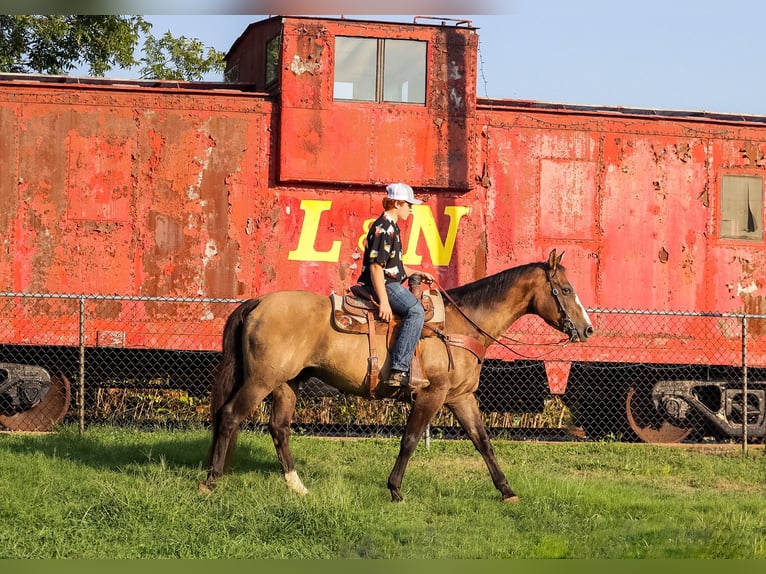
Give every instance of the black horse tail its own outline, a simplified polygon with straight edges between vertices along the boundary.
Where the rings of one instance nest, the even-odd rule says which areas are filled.
[[[243,331],[244,323],[247,317],[260,303],[260,299],[250,299],[240,304],[230,315],[225,324],[222,341],[222,359],[215,372],[210,397],[210,405],[211,419],[215,428],[218,423],[220,409],[224,406],[243,383],[244,360],[242,339],[244,335]]]

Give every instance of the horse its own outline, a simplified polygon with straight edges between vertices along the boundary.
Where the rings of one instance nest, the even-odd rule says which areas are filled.
[[[273,398],[268,426],[288,488],[301,495],[308,492],[297,473],[289,444],[290,427],[301,382],[313,376],[344,393],[383,400],[402,390],[380,385],[370,397],[369,354],[367,336],[340,332],[330,324],[331,304],[329,297],[306,291],[276,291],[241,303],[228,317],[223,331],[222,360],[211,389],[212,442],[208,456],[207,479],[199,484],[200,491],[210,493],[230,463],[240,425],[268,395]],[[544,262],[529,263],[444,291],[444,337],[421,338],[419,350],[424,371],[430,384],[409,396],[410,408],[397,457],[387,483],[393,503],[402,501],[401,487],[406,467],[428,424],[444,404],[452,412],[484,460],[494,484],[505,502],[519,501],[498,464],[476,400],[483,352],[523,314],[536,314],[549,325],[565,334],[570,342],[586,341],[593,333],[592,324],[561,264],[563,253],[557,256],[555,248]],[[383,359],[381,377],[389,371],[390,363],[383,337],[378,336]],[[455,345],[450,341],[477,340],[480,345]]]

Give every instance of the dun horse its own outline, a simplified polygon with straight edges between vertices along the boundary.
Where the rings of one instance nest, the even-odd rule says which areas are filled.
[[[240,425],[269,394],[273,397],[268,427],[289,489],[302,494],[308,493],[296,471],[289,443],[290,428],[300,382],[313,376],[345,393],[370,397],[370,379],[367,375],[369,352],[367,336],[340,332],[331,325],[331,302],[328,297],[304,291],[279,291],[244,302],[228,317],[223,336],[223,360],[211,392],[213,436],[206,482],[199,484],[202,490],[212,489],[229,464]],[[398,454],[387,484],[394,502],[402,501],[401,486],[407,464],[428,424],[444,404],[451,410],[486,463],[492,480],[504,500],[510,502],[518,500],[497,462],[475,398],[484,351],[520,317],[528,313],[537,314],[550,325],[566,334],[571,342],[584,341],[594,332],[588,316],[568,278],[554,249],[546,262],[522,265],[445,292],[444,336],[423,338],[419,344],[423,367],[430,385],[415,393]],[[380,385],[374,390],[373,398],[389,398],[399,390]],[[382,364],[381,377],[388,372],[390,361],[385,350],[385,341],[380,338]],[[463,341],[474,340],[474,345],[455,346],[449,341]]]

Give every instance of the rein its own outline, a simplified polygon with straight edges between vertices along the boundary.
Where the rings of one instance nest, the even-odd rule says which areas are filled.
[[[487,332],[467,315],[441,285],[434,279],[433,283],[439,291],[444,297],[459,313],[474,328],[481,334],[519,357],[527,359],[538,359],[552,353],[555,349],[549,351],[537,356],[529,356],[522,354],[489,333]],[[559,298],[559,290],[554,286],[549,274],[547,267],[546,270],[546,278],[551,287],[551,292],[556,302],[563,319],[568,333],[576,329],[571,319],[564,308]],[[555,343],[528,343],[531,345],[565,345],[569,342],[569,338],[565,338]],[[518,343],[523,343],[503,334],[502,338]],[[446,336],[435,329],[433,330],[441,337]]]

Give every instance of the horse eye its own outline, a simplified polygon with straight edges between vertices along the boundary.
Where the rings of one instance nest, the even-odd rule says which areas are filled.
[[[567,287],[563,287],[562,290],[563,294],[566,295],[570,295],[572,291],[571,288]]]

